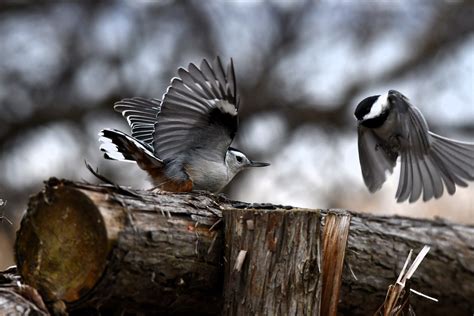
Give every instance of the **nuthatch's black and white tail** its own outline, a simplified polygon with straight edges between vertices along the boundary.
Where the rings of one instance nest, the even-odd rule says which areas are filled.
[[[99,134],[99,140],[101,143],[100,150],[104,152],[104,156],[106,159],[132,162],[137,162],[141,167],[145,166],[146,168],[155,167],[162,167],[162,161],[154,155],[153,150],[150,146],[118,130],[104,129]]]

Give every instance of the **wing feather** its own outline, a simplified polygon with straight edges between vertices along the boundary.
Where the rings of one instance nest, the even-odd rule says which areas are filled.
[[[219,99],[224,97],[224,94],[220,93],[220,91],[217,84],[215,84],[215,78],[211,76],[211,77],[206,76],[203,72],[198,69],[196,65],[190,63],[189,68],[189,72],[190,74],[193,78],[195,82],[202,82],[201,88],[205,91],[206,95],[209,97],[217,96]]]
[[[154,125],[156,121],[156,118],[160,110],[160,101],[156,99],[147,99],[136,97],[134,98],[124,99],[114,104],[115,111],[120,112],[128,122],[132,132],[132,136],[148,145],[151,145],[150,138],[152,141],[152,137],[154,130]]]
[[[203,76],[205,76],[210,84],[211,87],[215,94],[216,95],[224,96],[222,95],[224,95],[219,88],[219,82],[214,71],[206,60],[201,61],[201,68]]]
[[[223,95],[225,95],[226,91],[225,90],[226,85],[224,84],[228,81],[224,78],[226,77],[223,66],[219,58],[216,58],[214,62],[214,66],[216,77],[216,78],[219,83],[218,87],[222,94]]]
[[[370,192],[374,192],[380,189],[386,178],[386,173],[388,170],[391,174],[397,158],[391,158],[382,150],[380,146],[382,143],[371,130],[359,124],[358,131],[358,139],[359,159],[364,181]]]
[[[212,66],[204,59],[201,63],[199,69],[195,64],[190,64],[187,69],[182,68],[178,69],[178,77],[172,79],[171,84],[167,91],[163,96],[160,111],[154,126],[155,131],[153,135],[153,147],[157,156],[164,160],[175,158],[179,155],[191,150],[206,150],[206,157],[212,160],[223,160],[236,132],[238,123],[237,113],[235,76],[233,70],[232,59],[228,68],[233,71],[224,72],[221,61],[218,57]],[[232,85],[232,89],[228,88]]]
[[[403,194],[406,187],[407,187],[408,169],[407,155],[402,153],[401,158],[400,171],[400,175],[396,196],[397,201],[399,202],[403,201],[401,197],[402,197]]]
[[[408,186],[407,189],[408,193],[412,192],[411,193],[410,200],[412,202],[416,200],[420,197],[423,190],[423,185],[421,179],[422,179],[423,169],[424,165],[420,166],[416,160],[416,156],[411,153],[407,153],[410,155],[410,161],[411,179],[412,177],[411,186],[411,190]]]
[[[398,189],[396,196],[398,202],[406,200],[413,202],[420,198],[420,184],[422,189],[424,201],[441,197],[444,191],[444,186],[449,194],[453,194],[456,189],[456,185],[467,186],[466,180],[474,181],[474,144],[459,142],[429,132],[427,124],[420,111],[404,98],[402,100],[403,105],[399,106],[399,110],[405,114],[400,120],[404,126],[407,143],[401,146],[402,163]]]
[[[406,200],[409,198],[411,191],[413,187],[413,177],[414,173],[413,168],[413,159],[411,154],[408,152],[402,154],[402,165],[401,169],[404,173],[403,175],[405,181],[399,181],[399,187],[397,191],[397,202],[401,202]],[[402,175],[399,176],[402,177]]]
[[[199,84],[199,81],[195,80],[188,71],[187,72],[184,68],[180,68],[179,70],[178,68],[178,75],[182,82],[198,96],[204,100],[209,100],[214,98],[214,95],[209,91],[203,88],[207,86],[206,84]]]

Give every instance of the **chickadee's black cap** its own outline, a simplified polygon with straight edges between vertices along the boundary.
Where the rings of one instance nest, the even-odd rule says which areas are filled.
[[[371,96],[364,99],[358,104],[354,113],[355,117],[360,121],[363,120],[363,117],[370,112],[372,106],[380,96],[381,95],[374,95],[376,96]]]

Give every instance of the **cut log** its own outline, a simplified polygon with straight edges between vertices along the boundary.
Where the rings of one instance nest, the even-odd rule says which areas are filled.
[[[351,222],[341,293],[341,302],[339,306],[339,312],[345,315],[370,315],[383,303],[389,285],[395,283],[410,249],[421,250],[424,245],[429,245],[431,250],[411,279],[411,288],[438,299],[438,303],[411,294],[411,303],[417,315],[474,315],[474,226],[455,224],[439,219],[435,221],[402,217],[381,217],[365,214],[353,215]]]
[[[277,208],[269,212],[267,205],[265,210],[246,209],[242,210],[229,209],[224,211],[226,251],[226,265],[224,289],[225,293],[224,315],[336,315],[345,249],[350,220],[349,214],[329,212],[324,215],[325,224],[323,229],[321,210],[285,209]]]
[[[176,194],[129,190],[108,185],[89,185],[52,179],[43,191],[31,199],[17,236],[16,258],[20,274],[24,282],[36,288],[49,306],[65,302],[69,312],[96,309],[111,312],[219,315],[223,309],[227,315],[239,315],[239,311],[261,311],[260,316],[271,310],[278,314],[297,315],[312,311],[333,314],[337,303],[338,313],[346,315],[372,315],[384,300],[387,288],[397,278],[410,247],[419,250],[425,244],[432,246],[430,252],[412,278],[411,288],[440,299],[439,304],[413,296],[411,302],[415,311],[422,315],[468,315],[473,313],[474,283],[474,227],[443,222],[395,217],[381,217],[352,213],[349,226],[347,213],[318,210],[305,210],[266,204],[251,204],[231,201],[211,194],[197,193]],[[264,284],[253,284],[255,276],[266,277]],[[338,252],[345,243],[344,234],[348,235],[346,251]],[[339,288],[341,272],[343,282]]]
[[[100,306],[102,311],[116,311],[145,312],[151,310],[172,314],[186,314],[198,310],[200,314],[218,314],[221,309],[222,280],[223,276],[222,231],[210,228],[220,219],[220,214],[212,211],[219,208],[215,201],[206,195],[188,194],[175,195],[144,192],[139,196],[130,191],[103,186],[92,186],[54,180],[48,182],[45,189],[30,200],[28,211],[22,221],[16,244],[16,259],[20,273],[26,283],[38,289],[48,304],[60,301],[67,303],[70,309],[91,308]]]

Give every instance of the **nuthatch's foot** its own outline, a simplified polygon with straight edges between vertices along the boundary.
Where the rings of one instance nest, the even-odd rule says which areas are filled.
[[[220,199],[228,200],[229,198],[223,193],[220,193],[216,194]]]
[[[165,192],[167,191],[162,190],[159,186],[155,186],[157,187],[153,187],[146,190],[156,194],[160,194]]]

